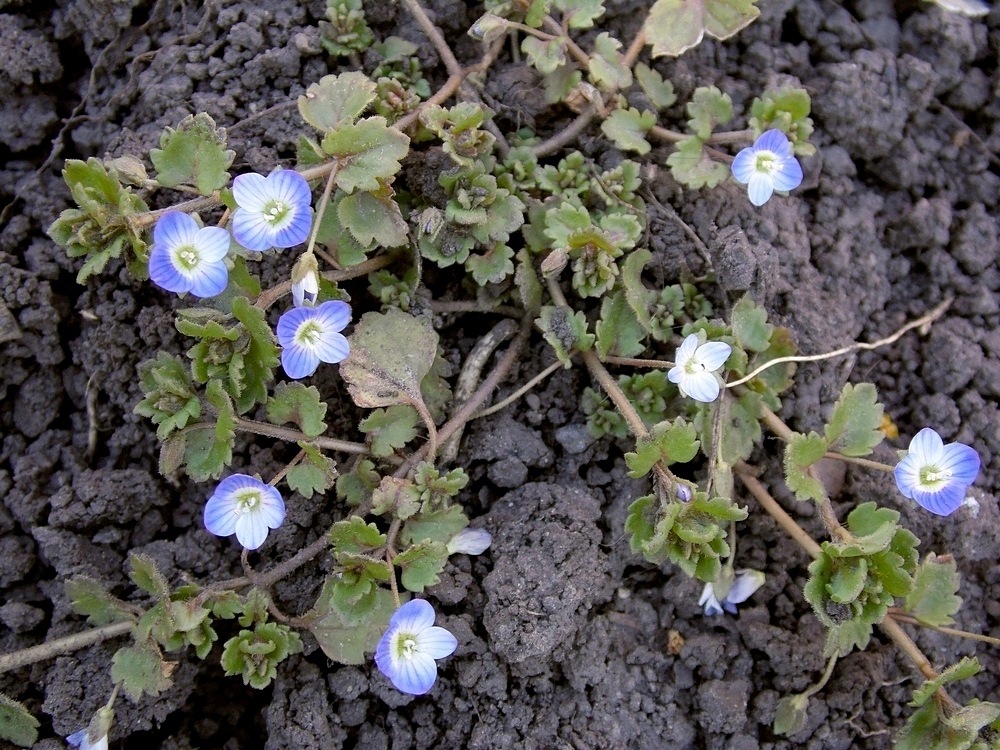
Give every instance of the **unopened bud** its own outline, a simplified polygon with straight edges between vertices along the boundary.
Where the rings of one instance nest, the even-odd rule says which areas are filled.
[[[449,554],[462,553],[472,555],[478,555],[488,549],[492,542],[492,536],[486,529],[479,529],[465,528],[456,534],[448,543],[447,547]]]
[[[291,276],[292,284],[291,291],[295,307],[312,306],[317,301],[319,289],[319,280],[318,265],[312,251],[302,255],[293,267]]]
[[[550,252],[542,262],[540,268],[544,277],[553,277],[558,275],[566,267],[568,260],[568,251],[564,248],[558,248]]]

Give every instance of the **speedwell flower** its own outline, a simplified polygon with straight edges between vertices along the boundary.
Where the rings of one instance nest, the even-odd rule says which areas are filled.
[[[270,529],[277,529],[283,522],[285,515],[285,505],[280,493],[273,487],[253,477],[242,474],[235,474],[221,481],[205,506],[204,521],[207,531],[218,536],[228,536],[235,533],[240,544],[251,550],[259,548],[264,542]]]
[[[712,402],[718,397],[722,380],[716,373],[724,364],[732,352],[730,345],[720,342],[709,342],[699,345],[699,337],[695,334],[689,334],[676,351],[675,360],[676,364],[668,373],[668,380],[677,384],[681,394],[702,402]]]
[[[735,615],[737,611],[736,605],[744,602],[765,583],[765,574],[760,571],[749,569],[738,570],[734,576],[730,569],[724,568],[719,578],[715,583],[706,583],[698,603],[704,607],[706,615],[721,615],[725,611]],[[721,602],[718,598],[718,594],[722,596]],[[729,590],[723,591],[724,587]]]
[[[774,129],[763,133],[756,141],[752,147],[743,148],[736,156],[731,167],[733,175],[738,182],[748,185],[749,200],[756,206],[760,206],[767,202],[775,190],[786,192],[799,186],[803,178],[801,166],[792,154],[791,143],[782,131]]]
[[[301,256],[294,266],[291,275],[292,284],[291,291],[294,307],[313,306],[317,302],[319,291],[319,276],[318,265],[313,252],[307,252]]]
[[[277,338],[283,349],[281,356],[283,368],[290,378],[299,379],[313,374],[321,362],[338,363],[350,354],[349,341],[340,333],[350,321],[351,307],[342,301],[328,301],[316,307],[297,307],[287,311],[280,317],[276,329]]]
[[[253,173],[237,176],[233,184],[233,195],[238,205],[232,219],[233,231],[236,240],[247,249],[260,252],[275,248],[288,248],[303,243],[308,237],[312,225],[311,192],[307,181],[295,170],[278,169],[266,177]]]
[[[894,472],[897,487],[904,496],[914,500],[925,509],[938,515],[948,516],[963,504],[966,490],[976,479],[980,466],[980,458],[977,452],[969,446],[958,443],[945,445],[937,432],[929,428],[923,428],[911,439],[907,454],[897,465]]]
[[[375,655],[376,665],[399,691],[414,695],[423,695],[431,689],[437,677],[437,666],[434,660],[444,658],[452,654],[457,646],[457,639],[446,629],[433,626],[435,615],[432,605],[422,599],[413,599],[400,607],[391,617],[388,628],[378,644]]]
[[[220,227],[202,227],[188,214],[178,211],[169,211],[156,222],[153,233],[153,244],[149,259],[149,271],[151,280],[162,288],[175,293],[191,293],[200,298],[212,297],[222,292],[228,284],[228,271],[224,261],[230,247],[230,234]]]
[[[113,709],[108,705],[98,710],[87,727],[66,737],[66,742],[72,747],[81,750],[108,750],[109,744],[108,735],[113,716]]]

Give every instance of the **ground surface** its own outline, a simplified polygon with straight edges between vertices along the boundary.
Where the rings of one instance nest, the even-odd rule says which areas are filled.
[[[121,701],[112,747],[169,749],[500,748],[884,748],[907,715],[914,672],[888,643],[843,659],[827,688],[813,699],[805,728],[789,741],[774,739],[769,728],[778,697],[805,688],[822,670],[820,626],[801,597],[807,560],[753,503],[740,540],[740,564],[765,570],[769,580],[736,618],[705,618],[696,603],[700,587],[668,564],[657,570],[630,553],[621,529],[627,506],[644,488],[625,476],[622,444],[587,439],[578,405],[586,374],[562,371],[502,417],[472,423],[459,461],[474,478],[461,500],[496,536],[489,553],[454,564],[431,594],[460,645],[429,698],[399,695],[372,666],[341,668],[329,664],[313,644],[283,665],[273,688],[257,693],[220,673],[217,648],[205,663],[182,657],[170,692],[136,706]],[[1000,330],[998,326],[1000,178],[1000,10],[981,22],[945,14],[932,5],[883,1],[761,0],[762,18],[727,44],[708,41],[681,59],[657,64],[685,102],[696,85],[715,84],[732,96],[738,113],[770,82],[798,81],[812,92],[819,154],[806,160],[803,188],[755,210],[736,184],[708,192],[682,192],[662,169],[651,186],[707,242],[732,293],[751,288],[810,354],[882,335],[952,295],[956,303],[927,337],[910,334],[882,353],[801,368],[782,415],[796,430],[816,429],[847,378],[873,380],[901,431],[901,439],[880,449],[887,460],[924,424],[976,448],[983,458],[978,517],[964,509],[948,520],[930,517],[901,499],[887,479],[849,470],[837,504],[842,511],[867,498],[898,509],[926,550],[954,553],[963,577],[961,627],[1000,636],[1000,524],[995,497],[1000,485]],[[315,44],[323,3],[274,0],[215,3],[206,15],[197,3],[89,0],[35,3],[0,1],[0,197],[21,196],[0,230],[0,436],[0,650],[6,652],[86,628],[69,610],[60,581],[79,572],[102,578],[129,596],[122,565],[128,548],[151,554],[174,580],[225,578],[239,570],[238,549],[200,528],[206,486],[157,476],[154,429],[131,413],[139,395],[135,366],[162,348],[179,352],[183,346],[170,321],[174,299],[115,270],[78,288],[73,264],[42,232],[70,201],[55,164],[33,179],[64,119],[72,115],[60,157],[114,154],[155,146],[159,131],[191,112],[206,111],[229,129],[238,171],[266,171],[292,157],[300,125],[293,109],[245,120],[293,96],[334,68]],[[0,677],[0,690],[25,702],[42,721],[40,748],[53,749],[84,724],[109,693],[110,642]],[[540,105],[530,72],[502,61],[485,86],[505,128],[531,123],[544,135],[559,125]],[[292,498],[287,521],[266,554],[285,559],[338,516],[336,504]],[[665,280],[698,255],[676,222],[654,221],[650,242]],[[368,3],[376,32],[412,38],[439,85],[435,54],[411,20],[389,3]],[[479,11],[452,0],[430,5],[462,60],[480,54],[465,32]],[[439,322],[456,363],[494,321],[452,316]],[[314,564],[278,590],[285,611],[303,611],[316,594],[324,569]],[[266,475],[288,456],[287,445],[241,440],[236,461]],[[781,501],[817,536],[821,523],[781,490],[773,440],[754,457]],[[982,647],[983,674],[957,691],[961,698],[1000,699],[997,650]],[[977,651],[969,643],[922,631],[916,640],[938,666]],[[643,14],[644,2],[610,0],[608,24],[629,40]],[[537,339],[515,373],[520,383],[551,360]],[[334,405],[334,434],[355,440],[353,409]],[[333,400],[346,395],[333,367],[313,381]],[[605,141],[584,135],[578,146],[597,157]],[[678,650],[667,647],[671,629],[684,639]],[[90,429],[97,429],[96,452],[88,455]]]

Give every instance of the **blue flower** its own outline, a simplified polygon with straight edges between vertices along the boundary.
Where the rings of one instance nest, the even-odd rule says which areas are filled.
[[[66,742],[72,747],[81,750],[108,750],[109,745],[107,732],[94,741],[91,741],[88,735],[89,729],[84,729],[66,737]]]
[[[153,230],[153,244],[149,259],[149,271],[151,280],[165,290],[177,293],[190,293],[201,298],[213,297],[225,289],[228,282],[228,271],[224,260],[229,250],[231,238],[228,232],[218,227],[202,227],[191,217],[185,213],[171,210],[158,220]]]
[[[708,403],[714,401],[720,394],[721,378],[715,372],[722,368],[732,352],[731,346],[722,342],[710,342],[699,345],[699,338],[697,334],[689,334],[675,353],[675,365],[668,373],[668,380],[677,384],[681,394],[697,401]]]
[[[228,536],[235,533],[240,544],[251,550],[258,549],[264,542],[270,529],[280,528],[285,516],[285,505],[280,493],[273,487],[253,477],[242,474],[235,474],[221,481],[205,506],[204,523],[207,530],[216,536]]]
[[[929,428],[923,428],[911,439],[907,454],[897,465],[894,472],[897,487],[904,496],[914,500],[925,509],[935,514],[945,516],[950,515],[963,504],[967,488],[976,480],[980,467],[980,457],[974,449],[966,445],[957,443],[945,445],[937,432]]]
[[[698,604],[704,606],[705,614],[710,616],[721,615],[725,611],[735,615],[737,611],[736,605],[744,602],[765,583],[765,574],[760,571],[749,569],[738,570],[734,576],[730,568],[726,567],[720,574],[719,579],[714,583],[706,583]],[[717,597],[722,596],[721,602]]]
[[[306,242],[312,225],[311,192],[308,183],[296,170],[278,170],[265,177],[254,173],[236,176],[233,186],[233,194],[238,206],[232,218],[233,233],[237,242],[247,249],[260,252],[275,248],[288,248]]]
[[[769,130],[761,135],[752,146],[741,150],[734,159],[731,167],[733,175],[738,182],[748,185],[749,198],[755,206],[760,206],[767,202],[775,190],[786,192],[799,186],[803,178],[801,166],[792,154],[791,144],[785,134],[779,130]]]
[[[350,321],[351,307],[342,301],[328,301],[316,307],[297,307],[287,311],[279,319],[276,330],[278,340],[283,349],[281,356],[283,368],[288,376],[294,379],[303,378],[314,373],[320,362],[337,363],[345,359],[350,354],[350,344],[340,332]]]
[[[375,655],[376,665],[399,691],[414,695],[422,695],[428,692],[436,681],[437,667],[435,660],[444,658],[452,654],[457,646],[457,639],[446,629],[433,626],[435,615],[433,607],[425,600],[413,599],[400,607],[391,617],[388,628],[378,644]]]

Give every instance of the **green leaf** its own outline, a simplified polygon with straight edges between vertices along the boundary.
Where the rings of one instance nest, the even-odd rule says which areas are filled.
[[[29,748],[34,745],[38,737],[37,729],[41,724],[32,716],[22,704],[0,693],[0,738],[8,741],[20,747]]]
[[[388,248],[401,246],[407,243],[408,225],[402,216],[399,206],[393,198],[393,190],[386,186],[374,192],[358,191],[343,197],[337,208],[338,217],[341,225],[348,230],[361,245],[368,246],[375,244]]]
[[[311,443],[299,441],[298,445],[307,454],[302,462],[290,468],[286,475],[286,481],[289,487],[307,499],[311,498],[313,494],[322,494],[332,487],[338,476],[336,461],[322,454],[321,450]]]
[[[185,460],[188,474],[196,481],[205,481],[211,478],[219,478],[224,470],[232,461],[232,449],[235,442],[235,427],[237,423],[231,400],[224,391],[220,380],[211,380],[206,390],[206,399],[219,411],[214,428],[209,427],[191,431],[185,435]]]
[[[374,464],[370,460],[364,459],[346,474],[340,476],[336,482],[337,496],[352,506],[356,507],[370,498],[374,489],[379,485],[381,477],[375,470]]]
[[[374,244],[368,245],[363,245],[357,241],[352,233],[341,224],[339,217],[339,204],[348,197],[338,190],[336,197],[328,204],[318,228],[316,236],[317,243],[327,247],[342,266],[347,267],[357,265],[364,261],[368,252],[374,249]]]
[[[829,582],[826,586],[829,597],[833,602],[845,604],[853,601],[860,595],[867,580],[868,566],[866,558],[861,557],[847,559],[835,570]]]
[[[359,516],[352,516],[346,520],[335,523],[327,535],[335,552],[356,555],[365,554],[385,545],[386,536],[380,532],[374,523],[367,523]]]
[[[484,286],[491,283],[500,284],[515,271],[513,261],[514,253],[513,249],[503,243],[493,243],[492,247],[487,253],[481,254],[474,253],[469,256],[465,263],[466,270],[472,275],[477,284]]]
[[[392,455],[396,449],[403,447],[417,435],[416,426],[421,420],[415,409],[408,405],[396,405],[385,409],[377,409],[359,424],[361,431],[367,434],[371,453],[379,458]]]
[[[361,120],[354,124],[345,123],[327,133],[322,142],[322,147],[325,152],[338,158],[341,165],[337,172],[336,185],[347,194],[355,190],[378,191],[382,182],[390,180],[400,169],[400,161],[409,151],[409,138],[395,127],[388,126],[385,117],[373,116]]]
[[[540,310],[542,298],[542,287],[527,250],[522,248],[517,254],[518,264],[515,273],[515,282],[524,309],[534,315]]]
[[[521,49],[528,58],[531,64],[542,74],[548,74],[552,73],[561,66],[566,64],[566,40],[561,36],[547,42],[532,36],[526,36],[521,45]]]
[[[899,518],[899,512],[888,508],[880,508],[873,502],[869,501],[856,506],[847,517],[847,526],[854,538],[853,542],[838,544],[834,551],[840,556],[870,555],[887,549],[897,533],[897,525]]]
[[[138,587],[157,599],[166,600],[170,598],[170,588],[165,578],[159,570],[154,560],[148,556],[134,551],[129,553],[128,561],[130,568],[129,577]]]
[[[744,296],[732,310],[732,320],[733,332],[743,348],[755,352],[765,352],[769,347],[774,327],[767,323],[767,311],[757,306],[750,296]]]
[[[963,657],[959,662],[949,667],[938,675],[936,679],[924,681],[914,692],[913,698],[908,705],[919,707],[927,703],[939,688],[951,683],[973,677],[981,671],[981,666],[976,658]]]
[[[374,651],[382,635],[388,627],[389,620],[395,609],[393,598],[390,592],[383,589],[376,589],[372,606],[365,620],[359,623],[351,623],[332,603],[333,594],[332,575],[327,582],[314,610],[320,617],[316,619],[310,629],[326,656],[338,663],[356,665],[366,664],[367,659],[366,654]]]
[[[591,348],[596,337],[588,331],[588,325],[584,313],[580,311],[572,312],[570,308],[565,306],[543,306],[540,311],[540,317],[534,322],[566,368],[571,367],[570,350],[585,351]]]
[[[657,0],[649,12],[644,27],[647,41],[652,45],[652,57],[667,55],[677,56],[699,44],[705,33],[720,40],[728,38],[746,26],[759,16],[759,11],[754,5],[755,0]]]
[[[562,11],[563,17],[568,23],[569,28],[590,28],[594,26],[594,21],[606,13],[602,0],[553,0],[554,6]]]
[[[823,655],[826,659],[836,655],[840,657],[845,656],[855,649],[864,650],[867,646],[870,640],[872,632],[872,624],[859,619],[853,619],[829,628]]]
[[[811,102],[808,92],[803,88],[783,87],[778,90],[765,92],[762,98],[755,98],[751,107],[749,125],[757,137],[771,129],[779,129],[787,135],[792,144],[793,153],[799,156],[808,156],[814,154],[816,149],[808,140],[813,131],[813,121],[809,116],[811,108]]]
[[[382,478],[377,488],[372,491],[372,513],[378,515],[390,515],[397,519],[404,520],[416,514],[420,509],[421,505],[420,492],[411,480],[401,479],[389,476]]]
[[[603,361],[610,354],[623,357],[635,357],[645,351],[646,332],[638,320],[634,311],[626,298],[626,293],[622,288],[603,298],[600,318],[596,324],[596,351]]]
[[[796,695],[786,696],[779,700],[776,706],[773,724],[773,730],[775,734],[789,737],[797,733],[804,727],[810,698],[803,694]]]
[[[917,569],[914,579],[914,589],[906,598],[906,612],[925,624],[932,626],[948,626],[954,622],[953,615],[957,613],[963,601],[957,594],[960,586],[960,579],[954,559],[950,555],[939,558],[932,552],[926,556]]]
[[[477,19],[467,33],[474,38],[481,41],[488,46],[492,45],[494,41],[505,35],[510,25],[507,19],[492,13],[485,13]],[[535,37],[528,37],[526,38],[532,39]]]
[[[630,253],[623,264],[621,280],[629,306],[635,314],[638,322],[647,332],[652,332],[651,319],[649,308],[649,302],[653,292],[645,287],[641,280],[641,274],[644,266],[652,260],[652,253],[647,248],[639,248]]]
[[[803,501],[811,499],[821,503],[826,497],[826,491],[821,481],[809,475],[808,468],[824,456],[828,449],[827,440],[813,431],[808,436],[798,433],[793,434],[785,449],[785,469],[787,486],[795,493],[796,499]]]
[[[675,151],[668,156],[666,164],[671,167],[671,172],[675,180],[684,185],[691,188],[697,188],[706,187],[713,188],[728,177],[729,169],[725,164],[712,160],[704,150],[702,140],[696,136],[691,136],[677,143]]]
[[[849,383],[844,386],[842,393],[835,406],[830,421],[826,426],[826,436],[831,448],[846,456],[860,456],[869,455],[874,447],[884,439],[885,435],[880,429],[884,408],[877,400],[877,392],[874,385],[867,383],[861,383],[855,386]]]
[[[241,675],[245,684],[257,689],[262,689],[268,686],[277,674],[276,665],[292,654],[303,650],[300,636],[286,625],[270,622],[257,624],[253,630],[241,630],[239,634],[226,642],[220,662],[227,676]]]
[[[658,109],[665,109],[673,105],[676,101],[676,97],[672,83],[663,79],[659,72],[640,62],[634,68],[635,77],[652,104]]]
[[[620,109],[614,110],[609,117],[604,120],[601,125],[602,132],[620,148],[624,150],[633,150],[641,154],[647,154],[652,148],[644,136],[656,123],[656,114],[647,110],[640,113],[636,108]]]
[[[720,437],[719,456],[724,463],[734,465],[740,461],[749,458],[754,446],[762,440],[762,434],[760,424],[761,408],[761,396],[752,392],[747,392],[734,399],[730,398],[726,400],[727,415],[726,423]]]
[[[668,466],[673,463],[685,463],[692,460],[700,447],[695,426],[678,416],[673,422],[668,421],[660,422],[651,429],[649,438],[639,438],[636,443],[636,453],[625,453],[625,461],[630,470],[629,477],[640,478],[647,474],[658,461],[663,461]]]
[[[550,74],[546,75],[543,82],[545,90],[545,101],[551,105],[565,100],[580,85],[582,78],[582,72],[574,67],[566,64]]]
[[[124,692],[132,701],[137,703],[143,694],[155,697],[172,685],[169,675],[172,667],[163,661],[153,646],[137,645],[130,647],[124,647],[118,650],[112,658],[111,677],[115,684],[120,684]]]
[[[729,123],[733,115],[733,107],[731,98],[715,86],[697,88],[687,106],[689,118],[688,125],[700,139],[705,140],[709,138],[717,125]]]
[[[362,0],[327,0],[326,21],[319,21],[320,40],[324,49],[332,55],[347,56],[365,52],[374,40],[374,36],[367,23]]]
[[[279,352],[275,335],[265,319],[265,312],[251,304],[249,300],[243,297],[236,297],[232,303],[232,313],[251,337],[243,358],[243,381],[239,393],[233,393],[234,388],[231,382],[229,390],[236,402],[238,413],[244,414],[257,403],[267,402],[267,386],[274,378],[274,369],[279,363]]]
[[[369,312],[365,314],[350,337],[351,355],[340,364],[340,374],[348,384],[348,390],[357,405],[366,408],[386,407],[402,403],[410,404],[419,410],[424,407],[420,386],[423,379],[430,371],[437,353],[438,335],[424,322],[394,308],[390,308],[384,313]]]
[[[296,424],[304,434],[310,437],[316,437],[323,434],[326,430],[324,419],[327,409],[327,404],[321,401],[320,394],[317,388],[313,386],[308,387],[298,382],[281,382],[277,386],[273,395],[266,402],[266,418],[273,424],[282,425],[290,422]]]
[[[190,420],[198,418],[201,413],[201,406],[187,367],[179,357],[159,351],[155,360],[148,360],[139,365],[140,384],[146,397],[135,406],[134,413],[150,418],[154,424],[158,425],[157,436],[160,440],[165,440],[173,432],[186,426]]]
[[[402,568],[401,581],[404,587],[410,591],[417,592],[422,592],[425,588],[438,582],[440,573],[447,562],[448,554],[446,544],[442,542],[432,541],[424,541],[412,545],[393,559],[393,564]]]
[[[457,505],[452,505],[445,508],[421,513],[406,520],[401,531],[401,540],[404,545],[412,544],[424,541],[431,541],[446,544],[460,531],[468,526],[469,521],[461,507]]]
[[[88,623],[96,626],[100,626],[132,618],[127,606],[124,602],[113,596],[107,591],[101,583],[89,577],[80,575],[68,580],[65,584],[65,591],[71,602],[74,612],[87,617]]]
[[[618,51],[621,47],[621,43],[607,32],[603,32],[594,40],[594,51],[591,56],[588,66],[591,77],[602,90],[608,91],[616,89],[624,89],[632,84],[632,74],[630,68],[625,65]]]
[[[206,112],[184,117],[176,130],[168,127],[163,132],[160,139],[161,148],[150,150],[150,158],[157,171],[157,182],[166,187],[174,187],[184,184],[193,184],[202,195],[209,195],[227,185],[230,178],[228,171],[234,160],[235,152],[226,148],[226,129],[219,129],[212,118]]]
[[[353,71],[338,75],[324,76],[320,81],[309,86],[305,95],[299,97],[298,102],[299,111],[306,122],[321,131],[329,131],[337,128],[344,123],[353,123],[375,98],[376,84],[362,73]]]

